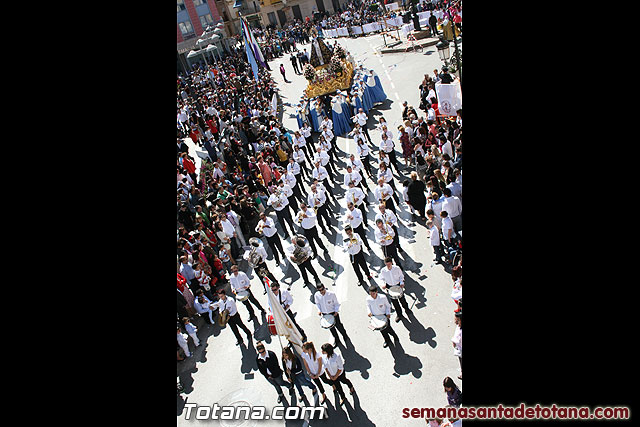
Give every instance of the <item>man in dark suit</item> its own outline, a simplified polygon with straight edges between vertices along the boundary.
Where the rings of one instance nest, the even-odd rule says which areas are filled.
[[[438,35],[437,26],[437,18],[432,14],[434,13],[430,13],[430,15],[428,21],[429,26],[431,30],[431,34],[433,38],[434,37]]]
[[[262,374],[276,389],[278,393],[278,403],[281,403],[284,397],[281,386],[285,386],[291,388],[292,386],[289,382],[285,381],[282,376],[283,372],[279,365],[277,357],[275,353],[271,351],[266,351],[263,343],[259,341],[256,345],[256,349],[258,353],[256,360],[259,370]]]
[[[182,139],[178,138],[177,141],[177,155],[179,155],[184,152],[186,152],[188,155],[188,147],[186,144]]]

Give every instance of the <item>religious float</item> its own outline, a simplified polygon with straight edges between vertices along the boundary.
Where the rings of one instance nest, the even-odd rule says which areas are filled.
[[[308,82],[308,87],[304,90],[305,96],[309,99],[341,90],[345,90],[350,88],[352,79],[354,72],[354,66],[352,62],[348,60],[346,52],[340,45],[336,45],[333,54],[325,44],[322,38],[314,37],[311,46],[310,59],[308,64],[303,67],[303,74]]]

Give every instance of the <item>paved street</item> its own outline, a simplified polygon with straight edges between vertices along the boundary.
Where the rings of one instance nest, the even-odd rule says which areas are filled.
[[[410,213],[402,202],[398,211],[400,242],[406,254],[400,254],[405,266],[407,302],[414,310],[408,321],[394,322],[395,313],[391,318],[393,328],[399,336],[401,347],[384,350],[382,334],[369,329],[365,299],[368,293],[360,286],[346,253],[341,248],[343,236],[334,226],[333,233],[320,236],[330,251],[329,256],[321,253],[312,263],[327,288],[336,293],[341,305],[341,317],[353,345],[336,349],[344,357],[346,374],[355,387],[356,396],[347,395],[347,405],[336,408],[337,395],[326,385],[329,420],[310,421],[309,426],[393,426],[398,425],[425,426],[424,419],[402,419],[402,407],[446,407],[447,401],[442,385],[443,378],[450,375],[462,390],[458,360],[453,354],[451,339],[454,332],[453,313],[455,305],[451,298],[452,280],[442,266],[433,264],[433,255],[424,225],[412,222]],[[203,423],[218,425],[218,421],[184,420],[184,404],[212,405],[239,404],[277,406],[275,390],[257,370],[255,347],[236,347],[236,340],[229,327],[208,326],[198,318],[199,337],[206,342],[195,350],[194,356],[178,364],[178,375],[185,386],[185,394],[178,398],[177,424]],[[373,122],[383,114],[394,136],[400,164],[404,164],[397,138],[397,127],[401,122],[401,103],[405,100],[419,112],[419,86],[424,75],[442,67],[435,46],[425,47],[425,55],[413,52],[380,55],[376,51],[383,47],[382,35],[353,39],[339,38],[337,42],[351,52],[355,60],[378,74],[389,99],[369,113],[369,129],[374,145],[379,143],[379,133],[373,129]],[[294,282],[291,293],[294,299],[292,310],[297,313],[296,319],[319,352],[321,344],[333,341],[330,332],[321,328],[311,290],[304,287],[298,268],[285,261],[277,268],[271,254],[267,264],[278,280],[287,284]],[[271,62],[272,74],[278,85],[285,109],[283,119],[285,127],[296,130],[295,107],[306,84],[304,77],[294,73],[291,63],[287,55]],[[280,360],[281,350],[277,337],[269,337],[265,318],[249,324],[247,309],[239,303],[239,312],[242,319]],[[382,252],[374,241],[375,210],[370,205],[368,234],[373,252],[366,255],[370,269],[377,272],[382,265]],[[339,168],[344,168],[344,159],[356,149],[351,138],[337,137]],[[264,308],[268,306],[260,281],[244,262],[240,265],[252,279],[252,290]],[[286,424],[280,420],[246,422],[228,421],[224,425],[253,425],[276,426]],[[343,189],[338,187],[336,195],[342,206],[332,210],[336,217],[344,215]],[[398,190],[411,170],[404,168],[401,177],[394,174]],[[278,70],[280,63],[284,64],[289,82],[285,84]],[[286,426],[302,426],[304,421],[288,421]],[[304,388],[306,396],[311,399],[310,389]],[[270,216],[275,220],[275,214],[270,210]],[[375,184],[368,180],[369,188]],[[377,148],[371,151],[376,157]]]

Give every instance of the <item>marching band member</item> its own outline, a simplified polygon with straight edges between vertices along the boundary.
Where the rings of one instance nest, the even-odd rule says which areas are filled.
[[[366,300],[368,316],[371,317],[377,315],[385,315],[389,320],[391,307],[385,295],[378,293],[378,288],[376,285],[372,285],[369,289],[369,295]],[[393,335],[396,345],[399,341],[399,338],[389,323],[385,328],[380,330],[385,341],[382,347],[387,348],[391,342],[389,335]]]
[[[307,337],[305,333],[302,329],[297,323],[290,308],[293,302],[293,299],[289,291],[285,290],[281,290],[278,283],[271,283],[271,289],[289,317],[302,336],[302,340],[303,342],[307,341]]]
[[[379,186],[376,187],[374,191],[374,195],[376,199],[379,203],[385,203],[386,207],[395,213],[395,207],[393,201],[392,195],[394,194],[393,190],[389,184],[386,184],[383,178],[380,178],[378,181]]]
[[[318,310],[318,315],[321,316],[327,314],[332,314],[335,319],[335,326],[329,329],[335,340],[333,346],[334,348],[341,343],[340,342],[337,330],[339,330],[343,337],[344,341],[350,340],[341,321],[338,313],[340,306],[340,304],[335,293],[328,291],[322,283],[318,283],[317,288],[316,286],[317,291],[314,295],[314,300]]]
[[[293,236],[291,245],[287,247],[287,251],[289,254],[289,259],[298,266],[306,286],[312,287],[307,274],[307,270],[313,276],[317,283],[319,283],[320,279],[311,262],[314,255],[310,245],[307,245],[305,239],[301,238],[298,236]],[[292,287],[289,285],[288,290]]]
[[[314,142],[313,140],[312,133],[312,129],[309,124],[305,122],[300,130],[300,131],[302,135],[305,139],[307,144],[311,149],[315,150]]]
[[[366,228],[368,226],[367,213],[365,209],[366,203],[366,196],[363,191],[359,188],[355,187],[354,183],[349,183],[349,188],[346,193],[345,196],[347,203],[353,203],[362,213],[362,218]]]
[[[364,288],[365,284],[361,270],[367,277],[370,281],[372,277],[366,263],[362,249],[363,239],[358,234],[354,234],[351,226],[347,225],[345,228],[345,232],[347,235],[346,243],[347,241],[347,251],[349,252],[352,265],[360,283]]]
[[[307,140],[303,137],[299,131],[295,131],[294,133],[293,140],[293,144],[298,145],[307,155],[308,160],[313,154],[311,147],[307,145]]]
[[[317,220],[315,212],[311,209],[309,209],[305,203],[301,203],[300,206],[301,210],[298,212],[297,219],[303,231],[303,233],[309,242],[313,251],[315,258],[317,255],[317,251],[313,240],[317,241],[319,246],[323,249],[325,253],[329,252],[322,242],[318,235],[316,224]]]
[[[377,219],[376,222],[375,236],[376,242],[380,244],[383,253],[385,257],[391,257],[395,260],[398,265],[402,265],[401,264],[395,245],[394,238],[395,234],[392,228],[386,225],[382,219]]]
[[[362,211],[355,209],[355,205],[351,202],[347,202],[347,210],[344,216],[344,222],[352,228],[363,240],[365,245],[371,253],[371,249],[369,245],[363,225]]]
[[[334,148],[331,144],[327,138],[324,133],[318,136],[318,141],[319,147],[323,149],[327,153],[329,161],[329,165],[328,169],[332,169],[334,175],[337,175],[337,169],[335,164],[336,160],[335,152]],[[333,182],[333,176],[332,179]]]
[[[313,163],[315,164],[319,162],[321,166],[331,172],[331,175],[329,175],[331,181],[335,183],[333,176],[337,174],[335,170],[335,167],[331,165],[330,158],[328,153],[324,145],[325,142],[321,135],[318,140],[320,146],[316,148],[316,152],[313,156]]]
[[[291,213],[295,214],[298,208],[298,205],[292,187],[288,185],[282,177],[278,182],[278,187],[280,191],[288,200],[287,207],[291,209]]]
[[[272,218],[268,217],[264,212],[260,212],[260,220],[255,228],[256,232],[264,234],[273,254],[276,261],[276,266],[280,266],[280,259],[278,254],[278,250],[284,259],[286,258],[279,236],[277,235],[277,231],[275,223]]]
[[[373,180],[373,176],[371,171],[370,158],[369,159],[370,150],[367,144],[361,139],[358,139],[356,147],[356,152],[366,171],[369,178]]]
[[[395,169],[397,173],[399,173],[396,156],[395,149],[395,145],[392,139],[393,135],[391,131],[388,130],[386,124],[381,125],[381,134],[382,140],[379,146],[380,150],[385,152],[389,157],[391,163]]]
[[[219,313],[223,313],[224,310],[228,310],[228,323],[237,339],[236,345],[239,346],[244,344],[237,327],[240,327],[247,335],[249,343],[252,337],[251,331],[246,327],[239,316],[236,303],[233,298],[226,296],[226,292],[223,288],[218,291],[218,301],[212,304],[212,307],[218,308]]]
[[[313,178],[318,179],[318,181],[323,183],[326,190],[336,204],[338,203],[329,185],[328,180],[329,175],[326,169],[319,162],[315,162],[315,167],[312,173]]]
[[[251,285],[250,280],[247,275],[239,270],[237,265],[233,265],[231,268],[230,283],[235,298],[239,291],[247,291],[249,294],[249,298],[241,302],[247,307],[250,314],[249,320],[250,320],[256,317],[251,303],[255,305],[264,315],[265,311],[253,294],[250,289]]]
[[[298,164],[290,157],[287,167],[286,171],[281,178],[293,191],[294,196],[300,201],[304,200],[301,189],[301,184],[299,180],[296,176],[295,170],[297,167],[297,173],[300,174],[300,168]]]
[[[385,265],[380,272],[380,276],[385,283],[385,290],[392,286],[400,286],[404,289],[404,273],[397,265],[393,265],[392,257],[385,257]],[[403,315],[401,305],[406,310],[407,314],[411,313],[404,294],[398,299],[391,298],[391,302],[393,305],[396,312],[396,317],[395,321],[398,322],[403,319]]]
[[[310,193],[308,195],[307,201],[309,206],[311,206],[315,209],[318,223],[325,234],[329,232],[325,229],[331,226],[331,220],[330,216],[328,212],[328,208],[326,203],[327,199],[326,195],[324,191],[318,191],[317,184],[312,184]],[[326,228],[324,223],[322,222],[326,223]]]
[[[359,108],[359,113],[354,116],[356,121],[357,125],[359,125],[370,144],[372,143],[367,128],[368,115],[364,112],[363,108]]]
[[[327,116],[326,115],[320,124],[319,128],[321,133],[325,131],[326,130],[330,132],[332,137],[327,140],[333,145],[335,142],[333,132],[333,121]]]
[[[392,228],[395,235],[394,242],[399,252],[404,252],[400,245],[399,239],[399,235],[397,225],[398,225],[398,221],[397,217],[393,211],[389,210],[387,211],[385,204],[382,203],[378,205],[379,213],[377,213],[375,219],[382,219],[386,224]]]
[[[380,179],[384,179],[385,183],[389,184],[393,191],[393,195],[395,202],[399,204],[399,198],[397,194],[398,192],[395,186],[393,176],[390,169],[385,162],[380,162],[379,169],[377,175],[378,180]]]
[[[362,188],[362,184],[363,180],[359,172],[354,169],[351,164],[347,163],[347,171],[344,175],[344,186],[349,188],[349,182],[353,182],[355,186]],[[369,190],[368,186],[366,190]],[[366,186],[366,181],[365,184]]]
[[[272,190],[272,194],[270,196],[267,201],[267,205],[273,207],[275,211],[277,217],[283,229],[287,234],[287,238],[290,238],[291,235],[295,235],[295,229],[294,231],[293,221],[290,214],[288,206],[289,202],[285,195],[281,193],[278,187],[277,187]],[[285,222],[288,224],[291,230],[291,234],[289,234],[285,226]]]
[[[302,177],[310,177],[311,173],[307,168],[305,160],[305,152],[299,147],[295,144],[293,148],[292,158],[298,165],[301,171]],[[310,158],[308,162],[311,162]]]
[[[256,273],[263,283],[265,287],[264,295],[266,293],[266,285],[263,279],[262,281],[263,276],[267,277],[273,282],[277,283],[277,280],[270,271],[266,263],[267,256],[268,256],[266,251],[261,243],[260,239],[252,238],[250,241],[251,250],[246,252],[243,256],[244,259],[248,261],[251,253],[254,249],[259,256],[259,261],[254,269]]]

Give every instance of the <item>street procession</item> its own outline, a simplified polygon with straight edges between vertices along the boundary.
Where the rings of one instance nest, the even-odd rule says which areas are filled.
[[[265,408],[268,415],[275,407],[320,409],[324,416],[243,418],[218,422],[222,425],[349,425],[390,426],[401,425],[460,426],[462,421],[453,417],[402,418],[404,408],[462,406],[462,123],[461,88],[462,4],[460,0],[398,1],[325,1],[326,9],[317,10],[320,3],[310,2],[307,16],[302,1],[281,2],[294,11],[259,21],[239,2],[227,2],[237,25],[232,33],[221,18],[217,25],[198,25],[193,50],[178,61],[177,88],[177,336],[178,425],[195,422],[213,406]],[[200,8],[221,8],[218,4],[185,0]],[[379,22],[376,31],[353,30]]]

